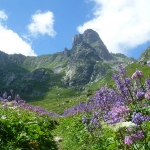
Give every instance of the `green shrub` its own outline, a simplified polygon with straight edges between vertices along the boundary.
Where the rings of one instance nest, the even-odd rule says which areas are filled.
[[[57,150],[57,147],[52,135],[51,132],[55,127],[55,123],[54,122],[49,116],[45,115],[41,116],[35,113],[28,110],[26,110],[22,108],[3,106],[0,103],[0,149],[7,150],[19,150],[23,149],[34,150]]]

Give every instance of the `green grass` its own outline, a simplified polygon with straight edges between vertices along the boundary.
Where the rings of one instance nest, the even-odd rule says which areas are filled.
[[[148,77],[150,77],[150,73],[149,68],[147,65],[142,65],[138,63],[135,63],[131,64],[126,67],[127,71],[127,73],[129,76],[130,77],[131,77],[133,73],[137,70],[139,70],[143,72],[144,73],[144,77],[143,80]]]
[[[102,79],[97,81],[98,82],[94,82],[90,85],[89,90],[95,91],[101,88],[101,87],[106,85],[109,86],[115,83],[114,82],[112,79],[113,72],[110,70],[108,74]]]
[[[41,106],[50,111],[55,112],[61,114],[62,114],[64,110],[78,104],[80,100],[81,101],[85,101],[86,99],[86,95],[82,93],[80,93],[76,91],[71,89],[57,88],[53,88],[48,92],[47,92],[45,96],[43,97],[45,98],[39,99],[40,98],[36,99],[35,99],[31,101],[28,102],[31,103],[31,104]]]
[[[62,114],[64,111],[66,109],[76,105],[81,101],[85,101],[86,99],[85,95],[83,95],[79,97],[62,98],[54,99],[45,99],[40,101],[28,102],[31,104],[43,107],[44,108],[47,110],[51,111],[52,112],[59,113],[57,114]]]

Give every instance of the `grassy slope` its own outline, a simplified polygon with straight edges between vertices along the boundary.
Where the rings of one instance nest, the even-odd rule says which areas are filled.
[[[89,93],[93,95],[97,89],[98,90],[101,87],[107,85],[111,86],[112,85],[114,84],[114,80],[113,82],[112,77],[113,72],[110,72],[105,78],[96,82],[89,84],[87,90],[88,88],[87,93],[84,93],[78,92],[72,89],[57,87],[56,86],[52,88],[48,91],[47,92],[44,97],[39,98],[34,100],[35,101],[29,102],[35,105],[39,105],[47,109],[61,114],[65,109],[77,104],[80,101],[86,101],[87,97],[85,95]],[[146,77],[150,76],[150,74],[148,70],[148,66],[147,65],[143,66],[137,63],[132,63],[134,64],[130,64],[127,68],[127,71],[130,78],[134,72],[138,69],[144,72],[144,76],[143,80],[145,80]]]
[[[80,126],[78,124],[78,120],[80,120],[82,116],[82,114],[77,114],[79,115],[71,116],[70,118],[70,116],[63,118],[59,118],[58,120],[60,124],[59,125],[56,130],[54,130],[53,134],[62,138],[63,139],[62,142],[59,143],[59,148],[62,150],[69,150],[71,148],[72,150],[81,149],[86,149],[88,150],[92,144],[92,140],[90,138],[89,141],[90,145],[87,144],[88,146],[85,146],[86,144],[74,143],[74,142],[69,139],[71,139],[74,137],[71,136],[76,135],[72,133],[78,132],[76,133],[79,134],[80,130]],[[136,70],[136,69],[141,70],[144,74],[143,80],[144,82],[145,78],[150,77],[149,67],[146,65],[143,66],[138,63],[132,63],[134,64],[130,64],[126,69],[127,69],[127,74],[128,74],[130,78],[132,75]],[[97,89],[106,84],[107,83],[112,84],[114,83],[110,75],[108,75],[102,80],[97,82],[92,85],[91,85],[90,89],[93,90]],[[75,128],[73,127],[78,126],[78,129],[79,131],[73,131],[73,129],[71,131],[71,128]],[[81,133],[81,137],[82,135],[84,133]]]
[[[80,100],[81,101],[85,101],[86,100],[86,96],[84,94],[76,92],[76,91],[71,89],[57,88],[53,88],[51,91],[47,92],[47,93],[43,99],[30,102],[30,103],[34,105],[38,105],[44,107],[44,108],[53,112],[55,112],[61,114],[62,114],[64,110],[78,104]]]

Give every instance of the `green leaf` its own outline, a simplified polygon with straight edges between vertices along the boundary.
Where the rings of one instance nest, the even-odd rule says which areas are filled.
[[[113,150],[114,149],[115,150],[116,146],[116,145],[117,144],[114,143],[110,144],[107,148],[107,150]]]

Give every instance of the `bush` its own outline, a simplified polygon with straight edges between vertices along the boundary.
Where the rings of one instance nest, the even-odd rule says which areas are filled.
[[[51,133],[51,132],[55,127],[55,123],[51,118],[51,117],[46,114],[40,115],[27,109],[22,108],[24,107],[11,106],[9,102],[4,102],[3,100],[3,102],[0,106],[0,149],[7,150],[19,150],[23,149],[34,150],[56,150],[57,148],[56,144]]]

